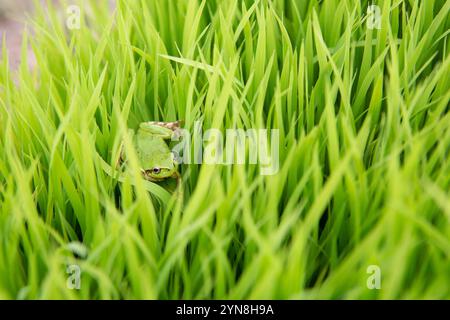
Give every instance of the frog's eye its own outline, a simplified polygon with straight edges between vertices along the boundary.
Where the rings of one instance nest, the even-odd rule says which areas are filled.
[[[152,173],[157,174],[159,174],[161,171],[162,170],[158,167],[156,167],[152,169]]]

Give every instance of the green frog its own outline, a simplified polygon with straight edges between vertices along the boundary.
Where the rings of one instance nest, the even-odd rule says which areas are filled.
[[[174,155],[171,151],[166,141],[171,139],[175,132],[180,126],[180,122],[157,122],[151,121],[140,124],[136,134],[132,133],[133,141],[137,154],[143,178],[149,181],[156,182],[160,182],[170,178],[180,179],[180,175],[178,171],[178,165]],[[122,151],[121,156],[121,161],[124,161],[125,156]]]

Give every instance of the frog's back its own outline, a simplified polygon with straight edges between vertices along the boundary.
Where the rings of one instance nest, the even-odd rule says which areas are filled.
[[[164,166],[167,158],[168,160],[171,156],[171,152],[167,144],[163,139],[159,137],[155,137],[151,135],[146,135],[139,134],[135,136],[136,149],[138,157],[141,161],[144,168],[153,167]]]

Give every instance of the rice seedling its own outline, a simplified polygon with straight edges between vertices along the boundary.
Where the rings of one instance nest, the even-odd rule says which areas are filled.
[[[9,299],[442,299],[450,299],[450,176],[449,53],[450,2],[443,0],[416,1],[398,0],[360,1],[228,0],[118,1],[112,13],[107,1],[63,1],[57,8],[50,1],[44,9],[36,0],[36,10],[23,37],[21,66],[12,71],[3,38],[0,74],[0,298]],[[182,193],[174,192],[170,185],[141,179],[138,153],[127,130],[147,121],[183,121],[186,132],[235,129],[277,129],[279,141],[269,138],[268,145],[277,145],[279,168],[274,174],[262,174],[259,164],[186,163],[179,165]],[[129,155],[128,172],[117,177],[115,168],[122,142]],[[31,48],[36,58],[35,68],[29,68],[27,51]],[[253,153],[248,144],[243,150],[247,161]],[[194,143],[185,152],[195,155]],[[66,11],[71,4],[80,10]]]

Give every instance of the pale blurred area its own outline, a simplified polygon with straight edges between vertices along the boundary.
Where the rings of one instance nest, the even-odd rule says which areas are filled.
[[[32,15],[34,4],[34,0],[0,0],[0,55],[1,57],[3,42],[3,38],[6,34],[6,45],[8,53],[10,66],[14,70],[16,70],[20,64],[22,36],[25,25],[30,27],[30,23],[27,23],[27,19]],[[84,0],[85,5],[91,3],[89,2],[102,1],[107,2],[112,13],[115,6],[116,0]],[[35,65],[35,59],[32,50],[29,48],[28,61],[31,70]],[[71,1],[51,0],[58,8],[58,4],[66,3],[67,5],[72,4],[76,4],[78,0]],[[40,5],[44,7],[47,0],[39,0]],[[30,30],[30,37],[32,37],[32,30]]]
[[[9,18],[7,17],[15,14],[19,14],[25,10],[29,9],[31,7],[32,1],[30,0],[0,0],[0,16],[2,19]]]
[[[6,36],[6,45],[9,55],[10,64],[13,69],[17,68],[20,62],[20,54],[21,50],[22,34],[26,21],[27,15],[31,13],[33,2],[32,0],[0,0],[0,47],[3,46],[3,37]],[[30,67],[33,67],[34,63],[34,58],[30,50],[29,59]],[[4,49],[1,47],[0,53]]]

